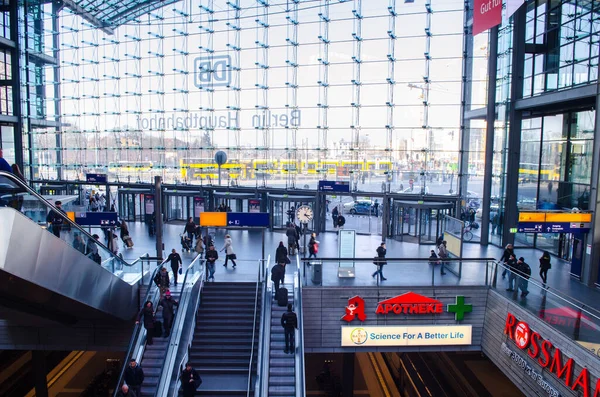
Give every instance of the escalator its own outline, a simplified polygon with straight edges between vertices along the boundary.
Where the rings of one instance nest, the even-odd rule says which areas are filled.
[[[138,260],[130,264],[114,254],[97,239],[71,220],[67,215],[11,174],[0,172],[0,268],[0,282],[3,287],[0,293],[0,306],[5,314],[24,313],[66,324],[74,324],[83,319],[98,320],[130,320],[138,310],[138,293],[139,283],[150,268],[149,261]],[[62,220],[58,233],[51,233],[42,225],[35,221],[40,219],[40,210],[45,220],[45,214],[53,210]]]

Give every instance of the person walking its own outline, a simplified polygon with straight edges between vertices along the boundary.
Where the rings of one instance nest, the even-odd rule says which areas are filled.
[[[208,279],[212,279],[214,282],[215,264],[218,258],[218,254],[214,247],[214,245],[210,245],[208,250],[206,252],[205,257],[207,265],[207,270],[209,271],[208,278]]]
[[[528,281],[531,275],[531,269],[529,265],[525,261],[523,257],[520,257],[517,263],[517,271],[519,276],[520,276],[519,280],[518,287],[521,291],[521,297],[525,297],[529,294],[528,287]]]
[[[160,293],[160,299],[162,299],[164,295],[164,293],[168,290],[170,286],[170,282],[169,275],[166,268],[162,267],[160,271],[158,272],[153,280],[159,289]]]
[[[75,233],[73,242],[72,246],[77,250],[82,253],[85,254],[86,248],[85,243],[80,233]]]
[[[338,221],[339,211],[337,206],[335,206],[332,211],[331,213],[332,217],[333,228],[337,228],[338,224]]]
[[[91,259],[95,261],[96,263],[101,264],[101,257],[99,254],[98,250],[97,241],[99,241],[99,237],[97,234],[93,234],[95,235],[92,235],[93,239],[88,239],[86,249],[86,255]]]
[[[438,257],[434,250],[430,250],[429,264],[432,265],[436,265],[440,262]]]
[[[277,263],[290,263],[290,261],[288,257],[288,251],[283,242],[281,240],[276,250],[275,261]]]
[[[312,232],[309,242],[309,255],[308,259],[315,258],[316,260],[319,247],[319,241],[316,240],[316,233]]]
[[[298,324],[297,315],[293,312],[291,303],[288,303],[287,308],[287,312],[284,313],[281,318],[281,324],[284,329],[285,335],[285,346],[284,353],[289,354],[294,354],[295,350],[295,330],[298,329]]]
[[[64,212],[62,208],[62,201],[55,201],[56,210],[51,210],[48,215],[46,220],[50,225],[53,233],[56,237],[60,238],[60,233],[62,229]]]
[[[147,338],[146,336],[147,345],[153,345],[153,341],[155,321],[154,310],[152,302],[149,299],[145,304],[135,324],[139,324],[141,316],[143,323],[143,325],[146,330]]]
[[[379,216],[379,207],[380,205],[377,199],[376,199],[373,206],[375,218]]]
[[[187,232],[188,239],[190,240],[190,244],[193,242],[196,230],[196,226],[194,222],[192,217],[189,217],[184,230],[186,234]]]
[[[377,255],[376,259],[373,263],[377,266],[377,270],[372,274],[372,277],[376,277],[378,274],[380,278],[383,281],[387,280],[383,275],[382,270],[384,265],[388,264],[387,263],[385,259],[386,253],[387,253],[386,246],[385,242],[382,242],[378,248],[376,249]]]
[[[204,252],[204,243],[202,238],[197,238],[195,247],[195,251],[198,255],[202,255]]]
[[[236,255],[233,250],[232,246],[232,242],[231,235],[227,234],[224,241],[224,245],[221,250],[222,253],[224,250],[226,255],[225,260],[224,267],[227,267],[228,261],[230,259],[235,269],[236,265],[235,259],[237,258]]]
[[[298,236],[294,225],[290,222],[289,221],[286,231],[286,235],[288,239],[288,251],[290,255],[295,255],[296,242],[298,241],[299,236]]]
[[[129,387],[136,395],[141,397],[141,387],[144,380],[144,373],[141,367],[139,366],[134,358],[132,358],[124,373],[124,378],[125,382]]]
[[[117,394],[117,397],[139,397],[142,395],[135,393],[132,389],[128,384],[123,384],[121,388]]]
[[[547,281],[547,274],[549,269],[551,269],[551,257],[549,252],[548,251],[544,251],[542,255],[539,259],[539,265],[540,269],[539,273],[541,278],[543,282],[543,286],[546,287]]]
[[[166,261],[170,263],[171,269],[173,273],[174,285],[175,286],[177,286],[178,277],[179,269],[182,265],[182,261],[181,256],[177,253],[175,248],[173,248],[170,255],[168,257]]]
[[[124,244],[125,244],[125,248],[130,248],[134,245],[132,244],[130,245],[127,241],[131,239],[127,223],[125,221],[121,221],[120,230],[120,237]]]
[[[168,337],[170,333],[175,313],[174,307],[178,305],[178,301],[172,298],[170,290],[167,290],[164,297],[160,301],[158,305],[162,307],[164,332],[164,337]]]
[[[507,270],[509,273],[508,284],[508,288],[505,290],[510,292],[514,291],[514,287],[516,277],[516,273],[518,266],[517,261],[514,254],[511,254],[507,263],[506,262]]]
[[[193,397],[198,387],[202,384],[202,380],[197,371],[193,369],[192,364],[188,361],[185,368],[180,375],[180,379],[182,387],[183,393],[183,397]]]
[[[443,240],[441,244],[438,247],[438,255],[440,259],[441,265],[441,275],[445,275],[446,273],[444,270],[444,266],[448,263],[445,261],[449,258],[449,254],[447,250],[447,241]]]
[[[281,262],[279,263],[278,263],[274,266],[273,267],[271,271],[271,280],[273,281],[275,288],[275,300],[280,287],[280,283],[284,283],[285,273],[285,262]]]
[[[506,276],[507,271],[508,273],[507,264],[511,255],[515,256],[513,245],[511,244],[507,244],[503,253],[503,254],[499,260],[503,263],[505,267],[502,273],[502,276],[503,280]]]

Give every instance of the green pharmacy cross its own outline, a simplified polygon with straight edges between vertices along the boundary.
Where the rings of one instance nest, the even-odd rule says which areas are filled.
[[[462,321],[464,318],[464,314],[472,312],[472,304],[464,304],[465,298],[464,296],[456,296],[456,304],[447,304],[447,311],[450,313],[455,313],[455,321]]]

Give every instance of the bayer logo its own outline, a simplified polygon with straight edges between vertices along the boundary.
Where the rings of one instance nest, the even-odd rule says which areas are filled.
[[[519,322],[516,326],[514,333],[514,339],[516,344],[519,348],[523,350],[527,348],[529,344],[530,340],[530,335],[531,333],[528,324],[523,322]]]
[[[364,344],[367,340],[368,338],[367,333],[364,328],[355,328],[351,333],[351,339],[354,344],[360,345]]]

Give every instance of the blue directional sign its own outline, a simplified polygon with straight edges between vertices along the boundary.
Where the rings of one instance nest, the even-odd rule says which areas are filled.
[[[350,183],[347,181],[318,181],[318,191],[330,192],[345,193],[350,193]]]
[[[518,233],[543,233],[544,231],[544,223],[526,222],[519,222],[517,227],[518,229]]]
[[[87,183],[96,184],[103,184],[107,183],[107,176],[108,175],[104,174],[87,173],[86,176],[86,181]]]
[[[270,223],[268,213],[247,213],[231,212],[227,214],[227,227],[269,227]]]
[[[75,213],[75,222],[82,226],[93,226],[114,227],[118,224],[118,214],[115,212],[85,212],[83,213]]]
[[[589,232],[591,225],[590,223],[555,222],[518,222],[518,233],[585,233]]]

